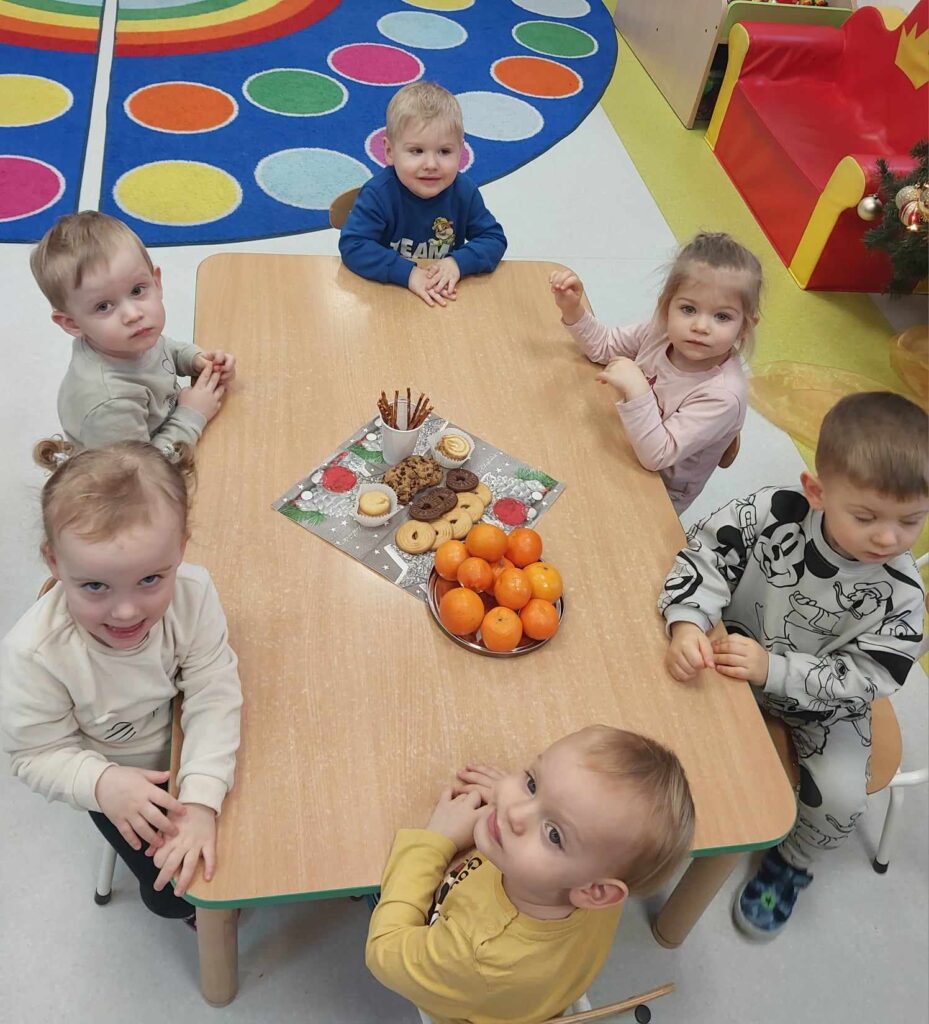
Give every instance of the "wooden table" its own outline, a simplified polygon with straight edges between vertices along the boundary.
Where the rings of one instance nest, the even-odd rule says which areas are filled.
[[[239,656],[245,703],[235,785],[219,821],[218,869],[212,883],[196,880],[189,897],[197,904],[202,988],[206,999],[221,1006],[236,992],[235,906],[357,893],[376,888],[396,829],[425,822],[438,793],[457,767],[473,757],[507,766],[523,765],[558,736],[600,721],[646,733],[675,748],[688,773],[698,813],[694,860],[656,924],[656,935],[669,946],[680,942],[734,865],[736,851],[774,844],[791,828],[794,799],[747,684],[712,676],[686,686],[674,683],[661,667],[666,641],[655,597],[684,535],[658,476],[642,469],[629,449],[607,392],[561,326],[546,283],[554,264],[505,261],[493,275],[464,280],[457,303],[431,310],[404,289],[364,282],[331,257],[223,254],[204,260],[198,275],[196,340],[204,349],[225,348],[237,354],[236,384],[198,449],[199,479],[188,558],[210,568],[228,617],[231,643]],[[540,524],[547,557],[562,570],[566,583],[566,619],[557,637],[529,657],[499,660],[477,657],[447,640],[420,602],[271,509],[271,504],[374,412],[378,393],[407,385],[430,394],[439,413],[568,484]]]
[[[851,4],[842,8],[833,0],[830,7],[803,6],[796,2],[764,3],[749,0],[618,0],[614,15],[614,22],[626,41],[686,128],[693,127],[717,48],[727,42],[730,29],[735,23],[748,21],[840,26],[851,14]]]

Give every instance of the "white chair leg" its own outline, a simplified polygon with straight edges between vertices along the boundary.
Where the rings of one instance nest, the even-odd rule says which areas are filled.
[[[116,851],[109,843],[104,840],[103,849],[99,866],[94,901],[99,905],[106,905],[111,900],[111,892],[116,860]]]
[[[887,871],[896,822],[902,805],[905,787],[923,784],[929,781],[929,769],[924,768],[917,770],[897,773],[890,783],[890,797],[877,853],[872,863],[874,870],[882,874]]]
[[[578,1000],[564,1011],[563,1016],[585,1012],[593,1009],[587,993],[583,993]]]

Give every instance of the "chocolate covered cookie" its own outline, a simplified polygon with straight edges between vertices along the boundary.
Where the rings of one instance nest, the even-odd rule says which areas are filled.
[[[468,470],[460,468],[456,468],[448,471],[446,479],[446,486],[453,491],[458,492],[473,491],[479,483],[479,478],[472,472]]]
[[[457,503],[456,493],[445,487],[438,487],[419,493],[413,501],[410,507],[410,518],[424,522],[433,522],[456,507]]]

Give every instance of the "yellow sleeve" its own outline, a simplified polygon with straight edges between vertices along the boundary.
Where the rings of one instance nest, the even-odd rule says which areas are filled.
[[[487,987],[478,967],[470,937],[440,916],[430,928],[427,918],[433,897],[456,850],[454,844],[445,837],[429,831],[408,829],[398,832],[383,876],[380,902],[372,915],[366,947],[366,966],[380,982],[432,1015],[459,1018],[480,1006],[488,995]]]

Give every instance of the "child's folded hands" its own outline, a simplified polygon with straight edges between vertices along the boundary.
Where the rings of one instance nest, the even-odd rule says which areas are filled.
[[[95,788],[96,800],[102,812],[114,825],[129,845],[136,850],[142,849],[142,841],[148,842],[153,849],[161,846],[165,838],[175,836],[185,812],[185,806],[159,786],[169,779],[169,772],[150,770],[112,764],[100,775]],[[165,811],[176,815],[170,821]]]
[[[201,804],[191,803],[182,805],[185,810],[184,816],[176,818],[171,814],[171,820],[176,826],[176,835],[164,837],[161,845],[156,850],[152,845],[145,851],[148,856],[154,855],[154,864],[161,870],[152,887],[159,892],[174,876],[179,875],[174,890],[176,896],[183,897],[192,883],[201,856],[204,862],[203,879],[208,882],[212,879],[216,864],[216,838],[215,811]]]
[[[473,834],[475,825],[480,815],[481,800],[477,792],[456,794],[451,787],[447,787],[442,793],[433,811],[426,828],[445,836],[453,842],[458,850],[469,849],[473,844]]]
[[[506,773],[497,767],[480,764],[469,764],[457,772],[458,784],[453,787],[453,793],[477,793],[484,804],[491,802],[493,790],[498,780],[504,777]]]

